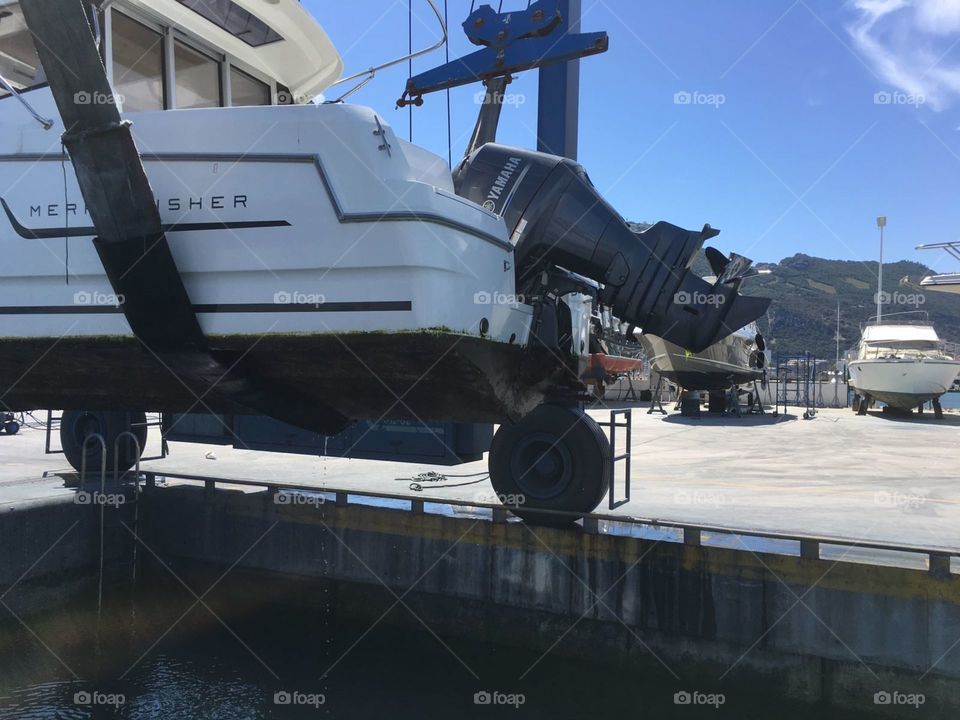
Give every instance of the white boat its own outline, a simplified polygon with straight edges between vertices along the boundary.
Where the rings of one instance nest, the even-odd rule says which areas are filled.
[[[933,291],[960,294],[960,272],[930,275],[920,281],[921,288]],[[960,242],[946,242],[921,245],[916,248],[920,250],[943,250],[960,261]]]
[[[317,94],[347,95],[334,87],[343,63],[323,29],[296,0],[117,0],[91,19],[80,0],[32,0],[24,5],[0,0],[0,70],[10,90],[0,102],[0,378],[5,408],[265,414],[326,435],[357,419],[399,418],[517,424],[499,434],[490,457],[494,482],[516,470],[514,449],[532,466],[539,458],[525,439],[552,431],[558,445],[582,443],[561,457],[568,464],[588,447],[596,461],[576,472],[557,465],[565,483],[542,492],[545,504],[568,509],[593,508],[606,477],[603,433],[579,414],[592,304],[600,301],[630,322],[655,329],[686,347],[702,349],[766,311],[765,302],[738,295],[736,273],[711,287],[687,271],[689,259],[717,230],[687,231],[661,221],[637,236],[595,190],[582,166],[563,158],[480,141],[453,174],[445,160],[400,138],[376,110],[339,101],[312,102]],[[711,294],[721,301],[700,309],[670,301],[678,294]],[[500,486],[537,501],[536,487],[518,488],[508,480]]]
[[[939,398],[950,389],[960,372],[960,360],[955,360],[941,351],[941,342],[933,326],[927,323],[907,324],[889,320],[880,324],[874,323],[865,326],[853,360],[849,362],[850,383],[856,394],[854,409],[863,415],[875,400],[900,410],[907,411],[920,408],[925,402],[932,401],[939,416]]]

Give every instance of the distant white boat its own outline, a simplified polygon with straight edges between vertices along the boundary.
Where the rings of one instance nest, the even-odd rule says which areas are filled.
[[[920,284],[922,288],[934,291],[960,294],[960,272],[955,272],[928,276],[922,279]],[[960,242],[946,242],[921,245],[916,248],[920,250],[930,250],[939,249],[944,250],[960,261]]]
[[[850,362],[850,385],[855,389],[854,409],[863,415],[876,400],[898,409],[908,411],[919,407],[927,401],[933,401],[935,410],[940,415],[939,398],[950,389],[960,372],[960,362],[942,352],[940,339],[932,325],[928,324],[890,323],[872,323],[864,328],[856,353],[856,359]]]
[[[921,287],[926,289],[949,293],[960,294],[960,273],[948,273],[946,274],[934,275],[926,277],[921,281]]]

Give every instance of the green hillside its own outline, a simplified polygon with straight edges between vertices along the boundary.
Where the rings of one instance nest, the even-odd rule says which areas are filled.
[[[836,312],[839,302],[841,317],[841,352],[853,346],[859,338],[861,324],[876,313],[875,299],[878,263],[829,260],[798,254],[774,264],[759,264],[772,272],[748,281],[742,291],[746,294],[773,298],[773,302],[766,318],[760,323],[774,350],[790,354],[810,352],[821,358],[833,358],[835,354]],[[906,277],[915,282],[934,271],[918,263],[902,261],[884,264],[884,288],[888,301],[884,306],[884,315],[905,311],[922,310],[928,313],[942,339],[960,343],[960,296],[922,290],[900,282]]]
[[[747,281],[742,290],[744,294],[768,297],[773,299],[768,315],[758,322],[772,351],[787,354],[813,353],[817,358],[834,359],[838,302],[840,307],[841,354],[855,345],[860,337],[860,326],[876,313],[877,262],[838,261],[797,254],[776,264],[759,263],[758,267],[771,272]],[[914,283],[935,272],[918,262],[884,263],[885,304],[883,310],[885,316],[893,313],[919,310],[926,311],[942,340],[960,344],[960,296],[926,291],[901,282],[905,277]],[[694,260],[693,269],[700,277],[712,274],[703,252]],[[634,231],[641,232],[651,226],[647,223],[628,223]]]

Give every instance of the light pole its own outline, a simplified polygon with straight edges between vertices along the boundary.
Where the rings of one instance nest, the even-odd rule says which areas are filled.
[[[834,374],[835,396],[835,406],[839,404],[839,388],[840,368],[839,364],[840,352],[840,343],[843,338],[841,336],[840,329],[841,313],[840,302],[838,301],[837,305],[836,328],[835,340],[836,342],[836,357]]]
[[[880,256],[878,272],[877,310],[877,324],[881,322],[882,314],[883,275],[883,259],[884,229],[887,224],[887,216],[879,216],[877,219],[877,226],[880,231]]]

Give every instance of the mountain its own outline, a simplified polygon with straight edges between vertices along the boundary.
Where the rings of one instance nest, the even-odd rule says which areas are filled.
[[[771,271],[745,283],[742,291],[746,294],[773,298],[771,308],[760,324],[772,350],[784,354],[813,353],[817,358],[834,359],[836,351],[835,340],[838,302],[840,309],[841,354],[855,345],[860,335],[860,326],[876,313],[876,292],[878,263],[831,260],[797,254],[776,264],[758,264],[758,268]],[[911,311],[925,311],[943,340],[960,344],[960,296],[928,291],[902,282],[905,277],[914,283],[935,272],[919,263],[902,261],[884,264],[884,316]]]
[[[772,303],[766,316],[758,322],[771,351],[785,355],[811,353],[818,359],[834,360],[836,352],[837,310],[840,306],[840,355],[858,343],[861,325],[876,314],[877,262],[841,261],[796,254],[777,263],[757,263],[758,268],[770,272],[746,281],[742,289],[743,294],[772,298]],[[960,344],[960,296],[918,288],[919,280],[936,272],[920,263],[903,261],[884,264],[884,317],[900,312],[926,311],[942,340]],[[700,277],[713,274],[702,250],[694,260],[693,269]],[[633,232],[644,232],[651,224],[628,222]],[[919,313],[903,317],[923,318]],[[903,279],[909,279],[913,284],[905,284]]]

